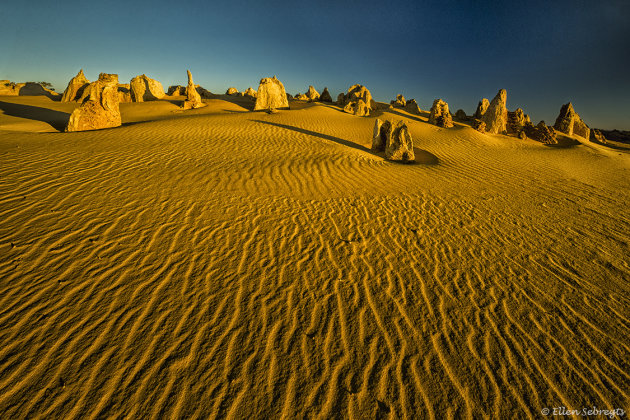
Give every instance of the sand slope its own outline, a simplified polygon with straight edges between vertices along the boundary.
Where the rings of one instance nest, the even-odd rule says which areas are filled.
[[[122,104],[124,127],[84,133],[57,133],[47,117],[0,115],[0,412],[5,418],[178,417],[243,418],[431,418],[537,418],[542,407],[628,408],[630,383],[630,231],[629,154],[624,150],[578,146],[562,149],[502,136],[481,135],[465,125],[445,130],[426,124],[426,119],[397,111],[380,117],[407,118],[421,164],[401,165],[387,162],[369,150],[373,120],[345,114],[332,106],[306,104],[277,114],[251,113],[240,105],[217,99],[204,108],[182,114],[172,102]],[[74,104],[43,103],[45,98],[19,98],[22,104],[70,113]]]

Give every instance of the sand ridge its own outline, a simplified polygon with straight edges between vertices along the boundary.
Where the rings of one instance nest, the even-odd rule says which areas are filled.
[[[122,128],[70,134],[15,131],[4,124],[30,124],[14,116],[0,115],[0,355],[0,411],[10,417],[128,417],[297,418],[537,417],[544,406],[628,408],[630,341],[630,227],[627,152],[587,147],[553,148],[528,140],[481,134],[464,125],[445,130],[425,123],[427,119],[396,110],[382,115],[406,119],[422,164],[404,165],[389,162],[369,151],[373,119],[345,114],[333,106],[307,104],[278,114],[252,113],[236,103],[218,99],[191,113],[176,112],[177,105],[167,101],[122,105]]]

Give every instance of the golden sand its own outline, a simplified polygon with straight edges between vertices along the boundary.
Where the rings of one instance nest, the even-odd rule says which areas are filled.
[[[54,102],[44,97],[1,97],[0,102],[0,340],[0,412],[3,418],[181,417],[224,418],[520,418],[537,417],[544,407],[628,408],[630,399],[630,156],[627,146],[612,142],[613,148],[587,143],[565,148],[545,146],[535,141],[479,133],[462,124],[446,130],[426,123],[427,118],[392,109],[368,118],[352,117],[333,105],[291,103],[294,109],[271,114],[254,112],[227,100],[208,100],[206,108],[181,112],[178,100],[122,104],[123,127],[78,133],[59,133],[76,104]],[[376,117],[406,119],[415,144],[417,165],[391,163],[369,151],[373,123]]]

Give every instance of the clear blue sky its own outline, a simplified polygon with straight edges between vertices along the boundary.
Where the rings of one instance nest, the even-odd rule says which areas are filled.
[[[630,0],[517,2],[407,1],[337,1],[329,0],[291,1],[105,1],[3,1],[0,13],[0,78],[15,81],[50,81],[60,92],[81,67],[91,81],[101,72],[118,73],[121,82],[128,82],[133,76],[144,73],[167,86],[186,83],[186,70],[191,69],[196,82],[213,92],[223,93],[230,85],[242,90],[250,86],[256,88],[261,77],[277,75],[290,93],[305,92],[310,83],[320,90],[327,85],[334,97],[356,82],[366,85],[378,101],[390,101],[398,92],[415,99],[426,110],[437,97],[445,99],[454,113],[460,107],[470,114],[482,96],[491,99],[501,87],[508,90],[508,109],[523,108],[536,122],[541,119],[552,125],[562,104],[570,101],[591,127],[630,129]]]

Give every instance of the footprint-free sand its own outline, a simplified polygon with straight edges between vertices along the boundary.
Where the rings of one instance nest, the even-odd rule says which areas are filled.
[[[621,142],[603,146],[583,141],[570,147],[548,147],[532,140],[478,133],[464,124],[446,130],[426,123],[427,118],[392,109],[361,119],[330,105],[291,102],[292,109],[272,114],[251,111],[235,100],[212,99],[204,109],[181,112],[178,99],[121,105],[123,127],[82,133],[59,133],[76,104],[55,102],[45,97],[0,97],[0,412],[3,418],[183,417],[214,418],[536,418],[544,407],[630,408],[630,148]],[[410,166],[387,161],[370,151],[374,117],[407,120],[418,162]]]

